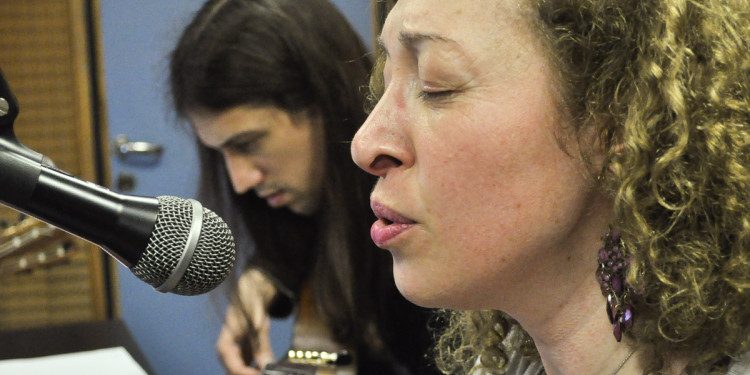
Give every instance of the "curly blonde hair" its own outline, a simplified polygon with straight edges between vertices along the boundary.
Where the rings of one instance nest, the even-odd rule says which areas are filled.
[[[750,350],[750,2],[743,0],[532,0],[533,18],[548,49],[550,61],[559,71],[562,107],[573,119],[574,132],[582,136],[594,131],[605,148],[605,166],[600,172],[599,187],[611,196],[614,206],[614,221],[628,245],[631,264],[627,279],[638,295],[635,327],[627,333],[644,354],[645,375],[664,373],[675,358],[689,358],[688,374],[722,374],[732,357]],[[470,373],[480,368],[487,373],[502,374],[507,355],[501,343],[514,321],[498,310],[466,312],[446,312],[450,324],[436,346],[437,361],[444,373]],[[380,74],[375,74],[371,83],[373,98],[381,94]],[[525,346],[529,355],[535,355],[532,343]]]

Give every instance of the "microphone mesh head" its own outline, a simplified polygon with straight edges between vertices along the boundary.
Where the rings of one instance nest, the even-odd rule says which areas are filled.
[[[185,249],[192,223],[192,205],[188,200],[170,196],[158,196],[159,208],[155,226],[146,249],[137,264],[130,269],[137,277],[155,287],[162,285],[173,273]],[[225,222],[211,210],[204,208],[202,213],[203,221],[196,249],[185,273],[171,292],[182,295],[195,295],[207,292],[218,286],[226,277],[232,269],[235,259],[235,246],[231,232]]]

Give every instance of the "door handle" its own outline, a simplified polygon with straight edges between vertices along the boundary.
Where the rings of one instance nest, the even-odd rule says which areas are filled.
[[[158,163],[164,150],[164,147],[160,145],[141,141],[132,142],[123,134],[116,136],[113,142],[114,153],[119,159],[125,162],[134,162],[140,164],[152,165]]]

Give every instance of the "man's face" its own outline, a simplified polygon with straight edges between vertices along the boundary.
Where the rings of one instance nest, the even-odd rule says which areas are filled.
[[[249,107],[241,106],[220,112],[197,111],[189,113],[189,118],[201,143],[208,147],[219,151],[223,155],[226,167],[235,193],[242,194],[251,189],[272,207],[277,208],[286,206],[295,213],[306,215],[314,213],[318,206],[322,189],[325,161],[324,143],[322,139],[322,130],[315,120],[304,114],[293,115],[274,107]]]

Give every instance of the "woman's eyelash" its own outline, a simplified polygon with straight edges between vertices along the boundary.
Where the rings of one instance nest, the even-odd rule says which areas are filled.
[[[456,92],[453,90],[446,90],[442,91],[420,91],[418,95],[419,98],[425,100],[435,100],[444,99],[454,94]]]

